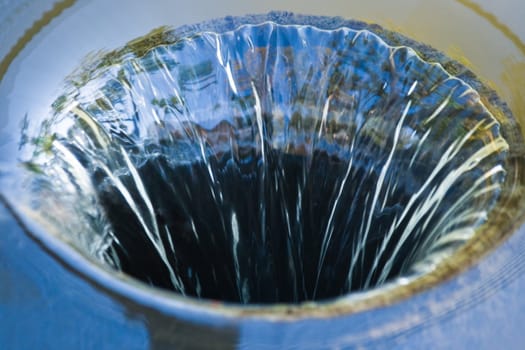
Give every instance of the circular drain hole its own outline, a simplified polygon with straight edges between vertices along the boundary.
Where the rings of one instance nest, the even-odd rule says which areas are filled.
[[[33,192],[32,205],[37,208],[57,208],[52,215],[42,214],[59,235],[88,256],[147,283],[188,296],[242,303],[294,303],[331,298],[401,282],[428,273],[472,238],[495,206],[505,184],[507,143],[500,133],[500,123],[487,108],[499,112],[502,105],[483,102],[473,86],[485,88],[474,78],[465,79],[453,76],[441,65],[420,58],[435,51],[424,47],[404,47],[404,39],[377,27],[355,22],[355,26],[328,29],[314,26],[267,22],[235,26],[233,30],[160,30],[86,64],[68,80],[66,91],[53,105],[54,111],[32,142],[33,155],[26,164],[38,189]],[[388,45],[379,35],[387,33],[399,46]]]

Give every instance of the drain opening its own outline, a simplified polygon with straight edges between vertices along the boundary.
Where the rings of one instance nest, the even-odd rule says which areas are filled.
[[[374,288],[403,277],[426,273],[471,238],[497,200],[505,175],[504,163],[507,144],[499,132],[499,125],[469,84],[447,73],[441,66],[425,62],[410,47],[391,47],[371,31],[346,28],[326,30],[304,25],[282,25],[269,22],[255,25],[245,25],[224,33],[204,32],[177,38],[171,31],[158,32],[115,53],[107,55],[69,80],[68,91],[54,104],[55,112],[34,142],[38,150],[28,164],[35,174],[41,205],[60,207],[62,212],[50,218],[78,248],[95,258],[147,283],[185,295],[241,303],[296,303],[309,300],[322,300]]]

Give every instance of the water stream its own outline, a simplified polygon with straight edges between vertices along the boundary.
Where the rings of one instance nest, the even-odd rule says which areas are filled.
[[[253,305],[332,300],[337,297],[375,293],[415,281],[477,242],[492,242],[493,213],[517,208],[507,195],[519,187],[523,143],[519,127],[525,111],[522,89],[525,62],[520,21],[501,21],[508,7],[465,1],[358,1],[354,3],[284,4],[276,1],[257,4],[175,4],[168,2],[116,1],[109,3],[94,0],[80,3],[65,1],[60,8],[42,1],[51,11],[32,25],[17,44],[3,37],[0,92],[0,192],[2,199],[23,221],[30,220],[80,254],[68,270],[55,263],[45,251],[12,228],[0,246],[0,280],[12,286],[0,293],[0,299],[18,305],[13,295],[29,295],[31,310],[0,308],[15,322],[38,309],[41,321],[53,319],[60,303],[64,314],[76,315],[95,325],[108,321],[82,311],[97,303],[128,320],[114,326],[138,329],[145,311],[123,311],[75,270],[82,264],[93,264],[117,279],[130,275],[139,284],[186,297]],[[328,21],[300,23],[253,21],[247,26],[233,16],[224,22],[201,22],[213,18],[282,9],[302,13],[343,16],[380,24],[388,30],[351,20],[344,26],[329,26]],[[176,335],[153,337],[159,329],[149,329],[151,344]],[[148,322],[158,325],[168,321],[156,314]],[[49,344],[68,340],[55,340],[33,327]],[[19,11],[31,18],[33,9],[21,6]],[[50,329],[68,328],[48,322]],[[481,253],[497,245],[485,245]]]

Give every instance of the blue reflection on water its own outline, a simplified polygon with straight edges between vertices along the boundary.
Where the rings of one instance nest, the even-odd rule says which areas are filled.
[[[142,320],[128,318],[123,307],[95,289],[85,281],[69,272],[26,235],[4,206],[0,204],[0,226],[2,230],[0,245],[0,349],[143,349],[149,347],[149,335]]]

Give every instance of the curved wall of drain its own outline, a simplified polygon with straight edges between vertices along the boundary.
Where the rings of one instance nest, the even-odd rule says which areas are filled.
[[[427,326],[451,317],[461,321],[462,317],[455,309],[470,310],[471,305],[478,300],[484,300],[491,293],[496,291],[490,285],[497,283],[505,284],[513,278],[513,272],[508,273],[504,272],[495,281],[487,277],[484,270],[491,266],[497,273],[499,264],[505,263],[510,256],[501,253],[490,256],[474,268],[478,273],[482,273],[482,278],[476,278],[471,269],[468,274],[461,274],[448,285],[439,288],[432,293],[419,294],[406,301],[387,307],[347,316],[340,315],[327,319],[317,319],[318,315],[296,322],[270,323],[258,317],[241,320],[222,316],[214,311],[209,315],[205,308],[198,307],[190,312],[184,304],[173,300],[167,303],[165,297],[140,292],[128,294],[127,288],[103,277],[94,284],[96,288],[102,288],[104,294],[114,297],[121,306],[116,307],[110,302],[102,302],[100,312],[94,312],[91,318],[101,320],[117,328],[135,327],[139,328],[140,321],[132,322],[125,326],[119,316],[108,316],[107,309],[119,310],[124,304],[133,321],[145,316],[152,326],[152,340],[158,344],[172,341],[176,344],[189,344],[196,339],[191,336],[186,337],[186,331],[206,332],[214,342],[214,335],[225,338],[224,346],[236,343],[247,346],[251,341],[272,343],[284,345],[307,344],[342,346],[358,345],[369,346],[379,346],[410,338],[413,333],[423,335]],[[80,287],[85,292],[92,290],[81,280],[65,280],[65,287],[69,285],[72,289]],[[512,236],[499,250],[512,246],[519,250],[519,238]],[[52,251],[60,251],[61,242],[52,240],[44,245]],[[89,299],[85,296],[78,296],[76,303],[80,311],[82,303]],[[18,230],[14,224],[8,233],[14,238]],[[73,258],[66,263],[75,266],[82,263]],[[50,269],[57,268],[56,263],[43,257],[49,264]],[[88,275],[93,273],[90,268],[80,268],[81,272]],[[512,268],[507,271],[519,271],[519,264],[509,264]],[[378,332],[376,336],[370,336],[369,332],[374,329]],[[278,334],[286,334],[289,340],[283,340]],[[121,299],[126,293],[132,300]],[[181,322],[177,318],[185,318],[187,322]],[[38,257],[40,248],[33,252]],[[210,325],[215,332],[211,332],[207,330]],[[97,300],[101,297],[99,293],[95,293]],[[83,335],[90,334],[89,330],[85,330]],[[31,226],[29,230],[39,230]],[[59,279],[53,283],[64,282]],[[281,332],[286,324],[286,331]],[[83,313],[83,317],[91,317]],[[295,338],[294,334],[302,334]],[[469,285],[463,285],[466,280]]]

